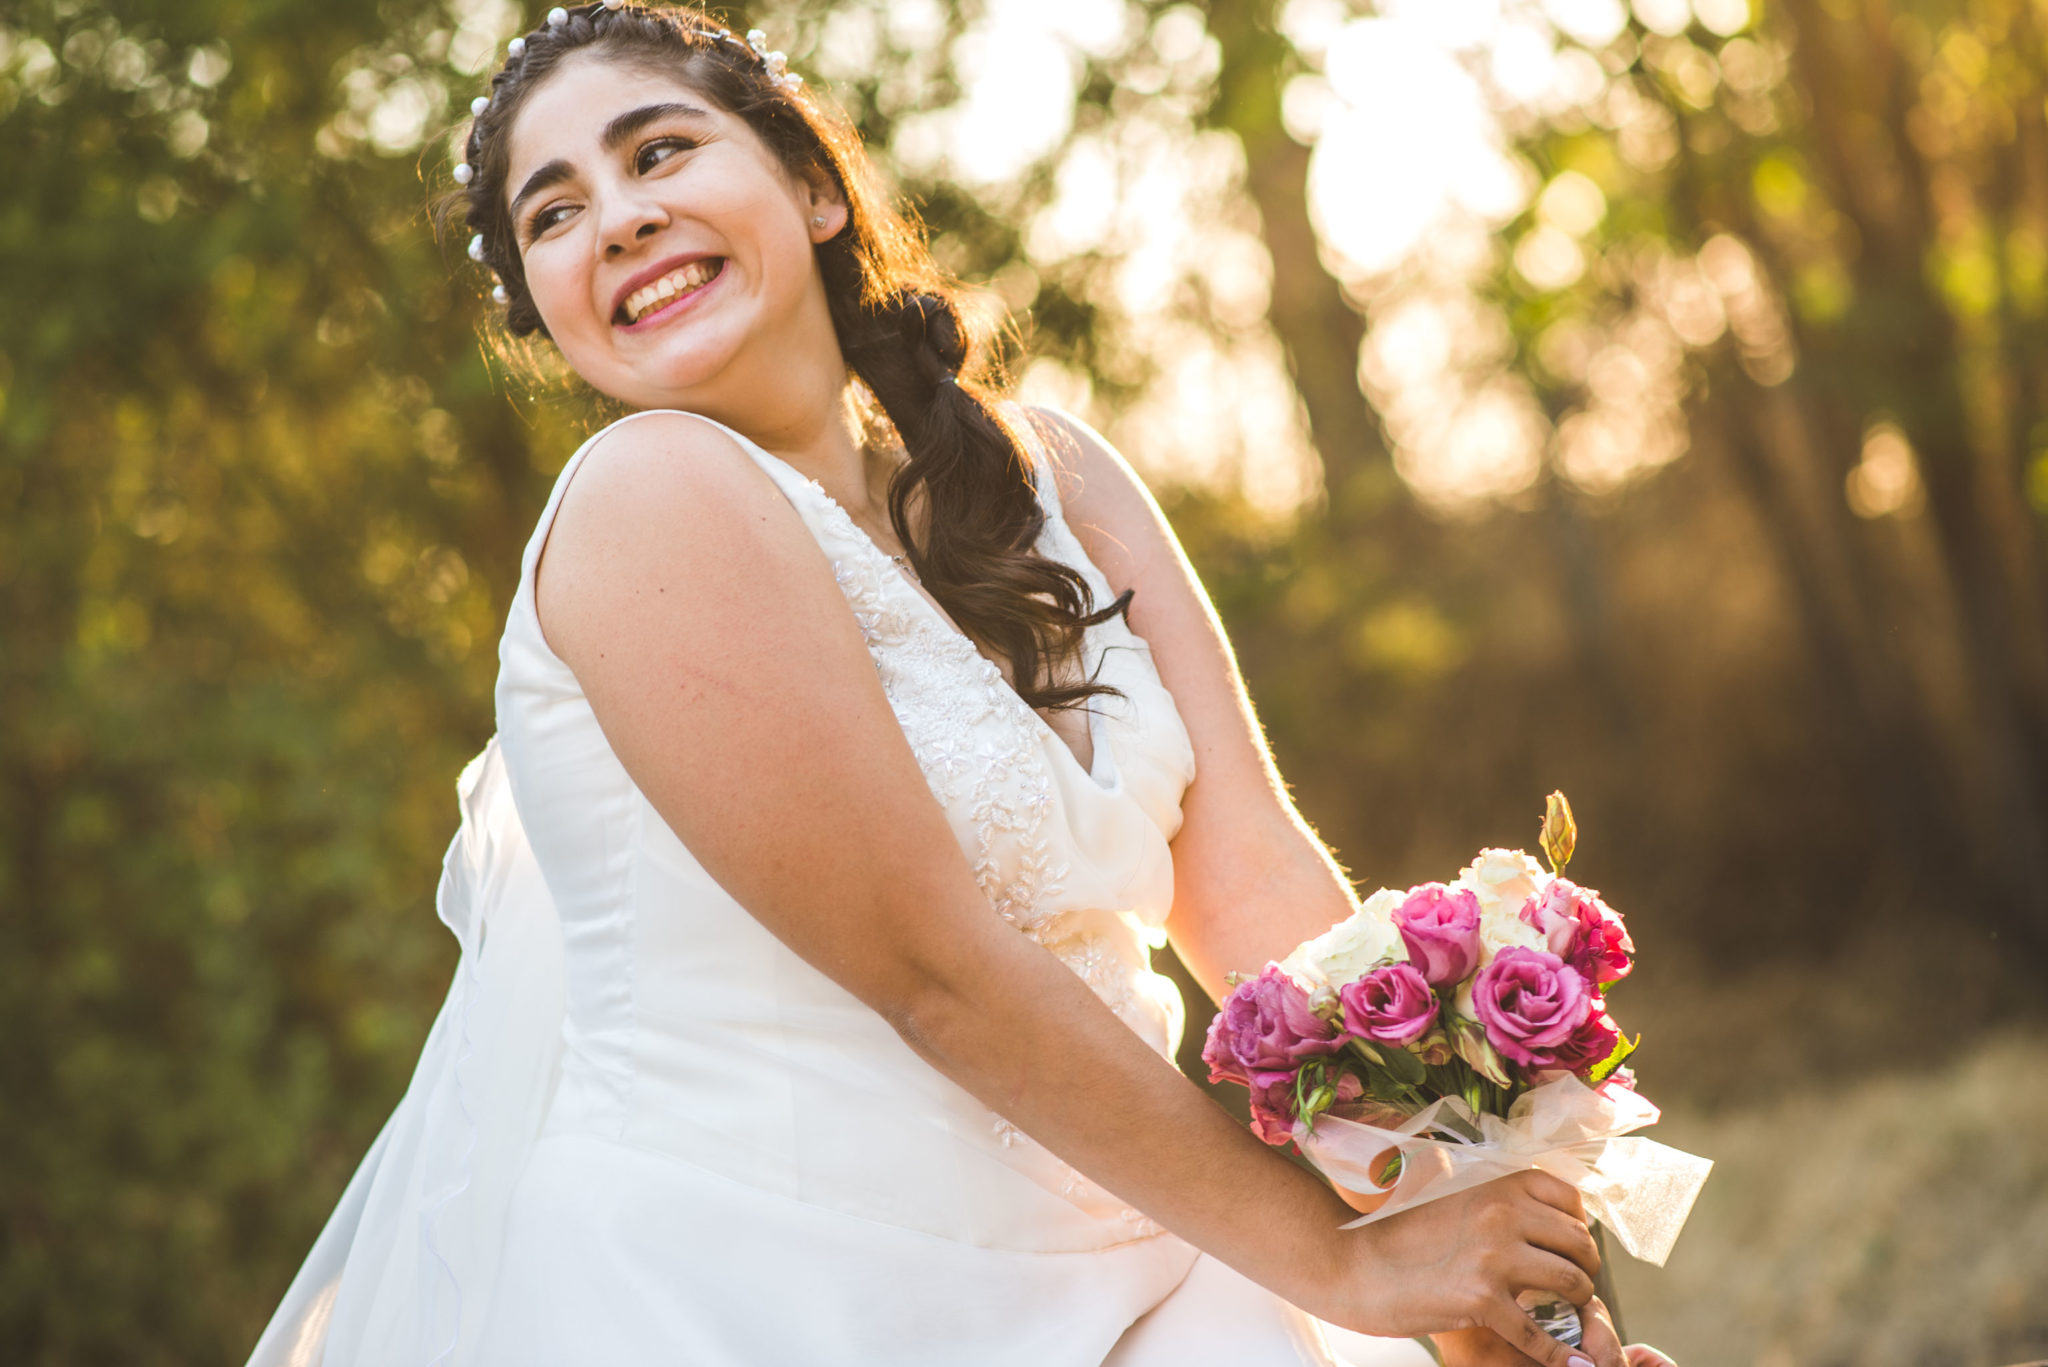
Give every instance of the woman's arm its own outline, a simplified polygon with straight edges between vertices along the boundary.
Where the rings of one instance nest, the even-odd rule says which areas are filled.
[[[1183,800],[1183,824],[1174,842],[1175,896],[1167,928],[1174,947],[1200,984],[1219,1002],[1227,990],[1223,976],[1230,971],[1253,973],[1350,914],[1358,904],[1349,880],[1298,812],[1272,760],[1221,623],[1172,530],[1140,479],[1099,434],[1068,414],[1039,410],[1063,437],[1061,498],[1069,525],[1116,592],[1135,590],[1129,616],[1133,629],[1149,643],[1161,679],[1173,695],[1193,743],[1197,773]]]
[[[552,647],[574,670],[613,749],[648,799],[711,874],[775,935],[886,1018],[925,1060],[1119,1197],[1310,1312],[1370,1332],[1401,1335],[1476,1323],[1516,1332],[1549,1367],[1568,1367],[1567,1357],[1512,1306],[1510,1286],[1543,1286],[1583,1300],[1596,1260],[1571,1188],[1537,1173],[1348,1234],[1337,1229],[1350,1212],[1322,1185],[1258,1143],[1119,1021],[1072,972],[992,913],[904,738],[827,561],[775,486],[723,432],[683,415],[646,418],[610,433],[589,455],[565,495],[541,565],[537,604]]]

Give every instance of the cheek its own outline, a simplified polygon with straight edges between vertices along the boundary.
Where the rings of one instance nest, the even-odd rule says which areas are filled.
[[[792,285],[800,283],[808,269],[812,248],[802,211],[793,202],[787,188],[779,182],[765,179],[754,180],[743,188],[736,186],[728,202],[728,221],[746,224],[745,232],[760,258],[760,269],[767,281]]]
[[[588,282],[584,272],[576,268],[560,240],[550,240],[530,250],[523,264],[527,289],[550,335],[559,343],[565,338],[589,330],[593,308],[588,296]]]

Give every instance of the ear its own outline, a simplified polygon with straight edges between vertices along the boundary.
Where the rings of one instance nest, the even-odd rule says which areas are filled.
[[[807,167],[801,177],[801,201],[804,211],[807,231],[814,244],[828,241],[844,229],[850,217],[850,209],[836,180],[820,166]]]

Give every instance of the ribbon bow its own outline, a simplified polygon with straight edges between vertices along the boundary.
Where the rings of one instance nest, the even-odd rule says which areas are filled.
[[[1711,1169],[1712,1162],[1642,1137],[1622,1137],[1659,1119],[1655,1105],[1621,1087],[1589,1088],[1572,1076],[1539,1085],[1516,1100],[1506,1117],[1475,1113],[1460,1097],[1443,1097],[1393,1130],[1326,1114],[1316,1119],[1313,1131],[1298,1122],[1293,1135],[1302,1152],[1336,1184],[1364,1193],[1391,1193],[1383,1206],[1343,1227],[1355,1228],[1518,1171],[1542,1170],[1568,1182],[1581,1192],[1588,1214],[1608,1228],[1632,1256],[1662,1267]],[[1390,1185],[1375,1181],[1373,1170],[1390,1148],[1401,1152],[1401,1172]]]

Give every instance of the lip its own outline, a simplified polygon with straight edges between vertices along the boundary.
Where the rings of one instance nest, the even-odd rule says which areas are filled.
[[[626,280],[618,289],[607,317],[615,317],[631,294],[644,286],[696,261],[718,258],[720,254],[700,251],[679,254],[656,263]],[[708,288],[714,281],[701,288]],[[693,293],[685,298],[696,297]],[[635,324],[624,325],[630,327],[639,325]],[[638,322],[648,321],[645,317]]]

